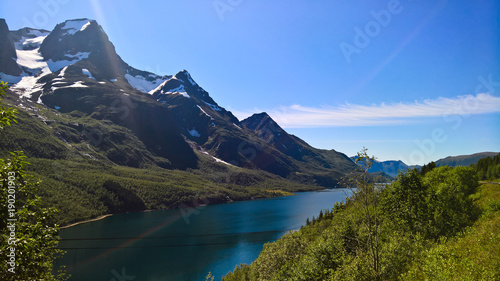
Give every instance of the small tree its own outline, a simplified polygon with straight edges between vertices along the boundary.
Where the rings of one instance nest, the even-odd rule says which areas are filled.
[[[358,224],[358,230],[355,238],[361,250],[366,251],[369,256],[372,271],[376,279],[379,274],[380,270],[381,226],[381,217],[379,213],[379,191],[368,171],[375,160],[374,156],[368,156],[367,150],[364,146],[361,151],[357,153],[356,164],[361,167],[361,171],[353,175],[349,181],[348,187],[352,190],[351,200],[347,202],[355,205],[356,213],[351,214],[352,223]]]
[[[57,248],[59,238],[58,233],[59,229],[57,225],[50,225],[49,220],[57,210],[50,208],[41,208],[41,198],[36,195],[39,182],[25,173],[24,166],[29,164],[22,152],[12,152],[8,160],[0,159],[0,234],[1,238],[0,247],[0,258],[1,280],[66,280],[65,275],[61,270],[58,276],[53,276],[53,262],[63,252]],[[10,126],[12,122],[17,123],[15,117],[16,109],[0,107],[0,127]],[[0,83],[0,96],[5,95],[6,83]]]

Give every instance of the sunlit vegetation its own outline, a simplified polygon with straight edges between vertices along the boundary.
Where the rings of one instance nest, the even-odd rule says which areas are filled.
[[[413,170],[409,170],[399,175],[394,182],[386,186],[372,184],[362,179],[356,183],[358,187],[344,204],[336,203],[333,209],[324,211],[316,218],[307,221],[307,225],[295,232],[290,232],[275,242],[267,243],[259,257],[250,265],[238,265],[234,271],[223,277],[223,281],[242,280],[500,280],[500,191],[500,184],[478,184],[478,172],[489,169],[488,165],[496,165],[494,161],[489,161],[487,165],[479,170],[473,167],[436,167],[432,164],[428,165],[423,173]],[[360,155],[369,160],[364,149]]]

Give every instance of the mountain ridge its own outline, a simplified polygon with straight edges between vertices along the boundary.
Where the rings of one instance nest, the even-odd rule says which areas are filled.
[[[294,181],[310,183],[327,187],[335,187],[343,176],[355,170],[356,166],[345,155],[334,150],[320,150],[312,147],[301,139],[287,133],[266,113],[266,130],[272,130],[266,135],[262,134],[263,128],[252,128],[247,121],[241,122],[233,114],[222,107],[196,82],[188,71],[182,70],[173,75],[159,75],[133,68],[121,59],[103,29],[94,19],[74,19],[60,23],[49,33],[42,30],[26,29],[23,36],[20,31],[11,31],[23,73],[10,81],[12,91],[18,94],[24,102],[34,102],[55,109],[62,114],[78,114],[100,122],[109,121],[130,131],[132,135],[116,142],[124,145],[133,138],[143,143],[148,152],[117,152],[110,144],[97,146],[96,150],[102,152],[115,164],[139,167],[153,163],[163,168],[176,169],[199,169],[200,155],[207,154],[213,159],[242,168],[262,170]]]
[[[477,163],[481,159],[488,157],[493,157],[497,155],[497,152],[480,152],[472,154],[466,155],[450,156],[443,158],[434,161],[437,167],[446,166],[456,167],[459,166],[469,166]],[[370,173],[374,173],[381,172],[385,173],[395,178],[398,174],[398,173],[412,168],[421,169],[422,166],[418,165],[408,165],[400,160],[394,160],[378,161],[376,159],[369,170]],[[350,158],[354,161],[357,159],[357,155]]]

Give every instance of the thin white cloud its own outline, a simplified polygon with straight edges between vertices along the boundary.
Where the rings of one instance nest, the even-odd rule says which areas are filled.
[[[409,123],[417,118],[434,117],[443,117],[451,115],[460,115],[464,116],[480,114],[495,113],[500,112],[500,97],[496,97],[486,93],[460,96],[453,98],[445,98],[429,99],[421,102],[388,104],[383,103],[375,105],[359,105],[347,104],[336,107],[306,107],[299,105],[286,106],[267,111],[270,116],[282,126],[287,128],[308,127],[335,127],[358,126],[370,126],[393,125]],[[248,112],[232,111],[238,117],[249,117]]]

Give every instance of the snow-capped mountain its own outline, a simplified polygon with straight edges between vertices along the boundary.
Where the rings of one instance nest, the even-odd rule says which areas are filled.
[[[344,155],[333,150],[327,151],[315,149],[297,137],[288,134],[266,114],[255,115],[241,122],[233,114],[222,107],[196,82],[188,71],[183,70],[173,75],[159,75],[134,68],[121,59],[103,29],[95,20],[77,19],[63,22],[50,31],[25,28],[15,31],[9,31],[6,22],[0,20],[0,51],[0,79],[10,83],[12,91],[19,95],[22,100],[42,104],[61,113],[86,116],[98,122],[109,122],[133,134],[132,139],[117,138],[113,141],[128,143],[136,139],[149,150],[147,154],[136,152],[133,147],[124,153],[127,157],[113,151],[112,144],[95,148],[105,150],[110,160],[120,165],[139,166],[150,163],[169,168],[197,168],[202,157],[219,163],[253,169],[259,169],[300,181],[315,182],[327,186],[334,186],[340,176],[355,169],[354,163]],[[157,160],[157,156],[167,161]]]

